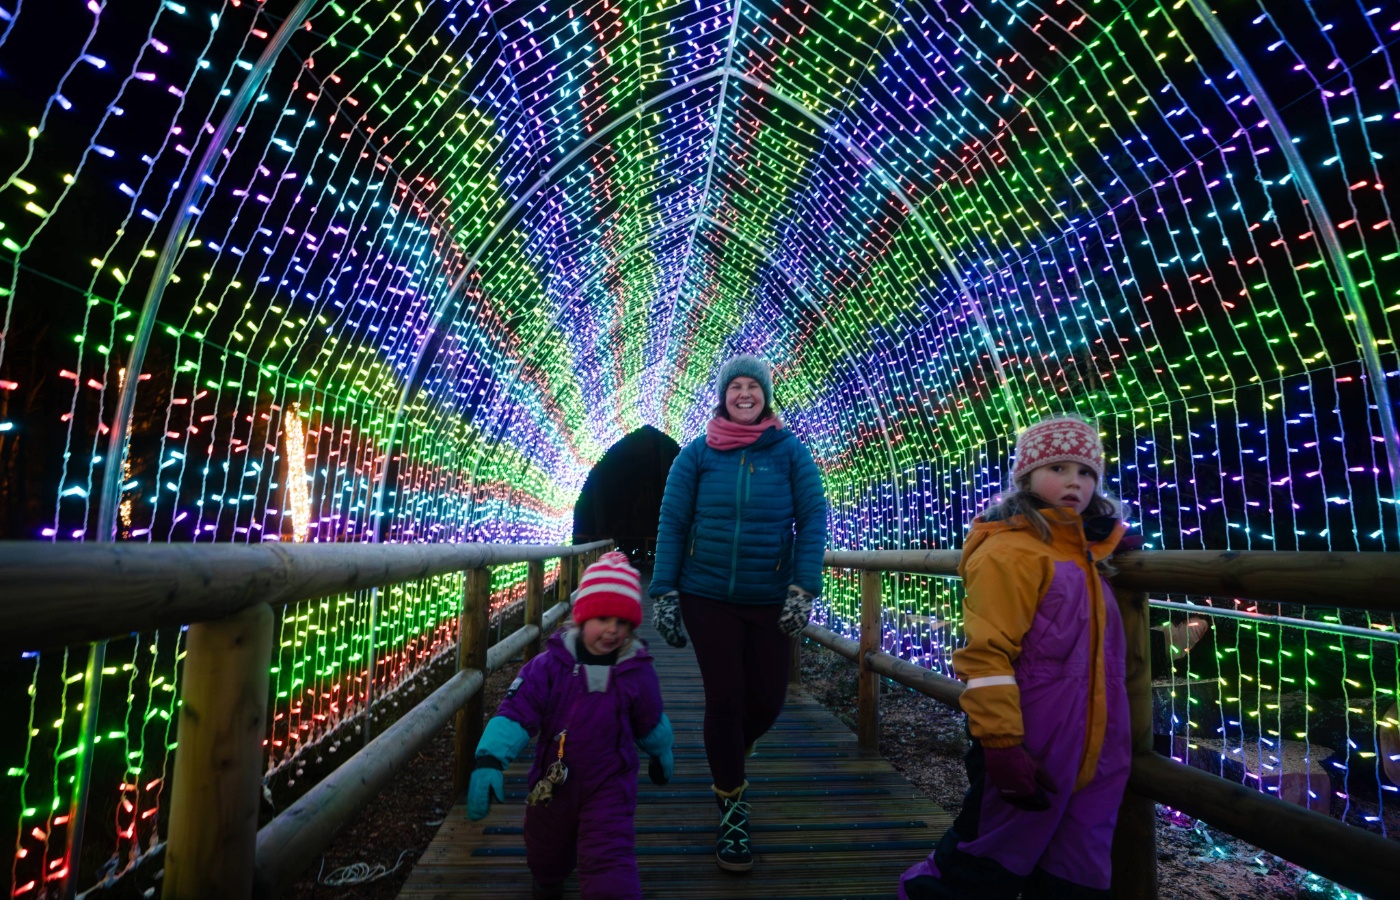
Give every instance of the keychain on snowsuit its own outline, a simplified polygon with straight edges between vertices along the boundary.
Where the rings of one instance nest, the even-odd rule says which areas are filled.
[[[556,760],[548,766],[543,776],[529,792],[526,799],[527,805],[538,806],[547,805],[553,797],[554,789],[565,782],[569,771],[563,760],[565,739],[567,734],[567,728],[559,733],[558,738],[559,743]]]

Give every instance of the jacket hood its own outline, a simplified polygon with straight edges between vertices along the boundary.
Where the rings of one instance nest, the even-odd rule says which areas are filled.
[[[1085,520],[1080,514],[1064,507],[1049,507],[1040,510],[1051,529],[1051,544],[1073,551],[1076,555],[1086,551],[1093,562],[1101,561],[1111,555],[1127,530],[1127,524],[1111,516],[1098,516]],[[1033,526],[1023,514],[1003,520],[986,521],[980,516],[976,518],[965,542],[959,564],[959,575],[965,577],[965,568],[969,559],[990,536],[1004,532],[1033,530]]]

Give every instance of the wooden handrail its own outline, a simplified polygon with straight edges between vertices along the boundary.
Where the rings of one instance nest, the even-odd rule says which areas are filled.
[[[1395,897],[1400,889],[1400,846],[1396,842],[1250,788],[1154,754],[1138,754],[1134,757],[1128,788],[1200,820],[1369,898]]]
[[[280,604],[504,563],[576,556],[609,545],[607,541],[575,546],[522,546],[494,544],[262,544],[256,545],[47,543],[0,541],[0,580],[12,602],[0,607],[0,652],[53,648],[131,633],[221,619],[260,603]],[[1131,590],[1225,596],[1294,603],[1317,603],[1319,595],[1330,596],[1329,605],[1400,613],[1400,554],[1344,552],[1131,551],[1117,555],[1115,586]],[[956,577],[959,550],[827,552],[827,566]],[[565,566],[566,585],[574,582],[573,566]]]
[[[1238,597],[1387,611],[1400,610],[1400,554],[1172,551],[1136,552],[1114,556],[1120,574],[1113,579],[1128,639],[1128,676],[1134,749],[1131,774],[1114,841],[1115,894],[1127,898],[1156,897],[1154,801],[1163,803],[1366,896],[1392,896],[1400,882],[1400,844],[1214,775],[1204,773],[1151,752],[1151,710],[1150,665],[1145,611],[1147,591]],[[964,684],[879,650],[863,652],[881,626],[862,614],[862,641],[855,641],[816,625],[808,625],[802,635],[860,666],[863,673],[877,673],[958,710]],[[827,566],[862,570],[862,612],[866,611],[870,573],[888,571],[955,577],[958,551],[827,552]],[[876,713],[872,709],[856,711],[862,723]]]
[[[248,546],[0,542],[0,578],[10,602],[0,608],[0,646],[7,650],[44,649],[165,627],[224,622],[264,604],[275,606],[319,597],[514,562],[533,562],[527,581],[542,578],[541,562],[560,558],[559,597],[567,596],[583,566],[611,541],[575,546],[455,545],[267,544]],[[1377,884],[1393,884],[1400,865],[1400,850],[1384,840],[1321,815],[1142,752],[1138,746],[1130,789],[1175,807],[1356,890],[1375,893]],[[1400,554],[1177,551],[1137,552],[1117,555],[1119,595],[1138,590],[1317,604],[1400,612]],[[358,754],[294,806],[297,816],[277,819],[258,835],[257,882],[261,890],[276,889],[285,875],[321,851],[350,810],[366,803],[392,772],[477,691],[484,674],[529,645],[569,610],[562,602],[497,645],[481,660],[370,745],[376,753]],[[959,550],[833,552],[826,553],[827,566],[862,570],[866,628],[879,631],[876,608],[881,570],[956,578]],[[859,643],[810,625],[804,635],[859,663],[864,672],[889,678],[957,708],[961,683],[879,651],[871,638],[863,654]],[[1324,838],[1323,850],[1308,849],[1295,839],[1299,832]],[[1335,871],[1327,859],[1353,857],[1364,862]],[[872,705],[865,730],[868,744],[876,717]],[[308,829],[292,839],[287,830]],[[863,696],[876,697],[868,682]]]
[[[382,790],[396,771],[424,747],[481,689],[485,676],[501,667],[540,634],[540,626],[527,624],[488,649],[485,670],[463,669],[257,832],[253,897],[273,897],[316,860],[343,827]],[[558,604],[543,613],[545,631],[569,612],[568,602]]]
[[[1400,612],[1400,553],[1298,551],[1179,551],[1127,551],[1112,557],[1119,574],[1112,579],[1116,589],[1157,593],[1178,593],[1252,599],[1283,603],[1318,604],[1320,595],[1328,606],[1386,612]],[[961,550],[891,551],[828,551],[825,555],[826,567],[956,577]]]
[[[4,584],[7,603],[0,607],[0,653],[53,648],[108,639],[120,635],[222,619],[259,604],[279,605],[494,565],[577,556],[612,544],[608,540],[575,546],[532,546],[501,544],[265,544],[251,545],[101,543],[51,543],[4,541],[0,543],[0,584]]]
[[[482,544],[311,544],[209,545],[0,542],[0,579],[7,603],[0,605],[0,648],[10,653],[101,642],[119,635],[190,625],[187,689],[207,669],[213,688],[181,704],[182,752],[176,756],[170,836],[164,847],[169,875],[162,889],[167,900],[197,897],[246,895],[253,879],[256,813],[260,800],[263,718],[253,714],[266,690],[272,608],[333,595],[517,562],[534,563],[538,594],[542,561],[560,558],[562,570],[571,572],[613,544],[602,541],[573,546]],[[391,732],[398,740],[376,740],[374,754],[354,757],[355,765],[314,796],[319,824],[297,838],[277,837],[274,856],[330,840],[349,806],[340,793],[364,803],[403,760],[405,741],[415,747],[443,725],[428,707],[413,713]],[[518,651],[569,610],[567,602],[542,614],[536,599],[536,622],[506,639],[496,653],[472,666],[478,677]],[[265,640],[245,640],[242,620],[259,609],[266,615]],[[457,677],[445,698],[467,700],[476,689]],[[73,811],[73,834],[79,834],[86,811],[81,800]],[[219,817],[199,808],[211,794],[219,798]],[[487,602],[483,596],[476,605],[484,618]],[[437,723],[423,736],[424,722]],[[260,885],[272,876],[259,872]],[[247,739],[249,727],[260,732]]]

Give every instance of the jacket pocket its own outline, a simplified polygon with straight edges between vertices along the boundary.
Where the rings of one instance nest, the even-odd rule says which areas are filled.
[[[782,536],[774,570],[775,586],[779,593],[785,594],[789,584],[796,573],[792,571],[792,559],[794,543],[793,537],[789,528]],[[786,568],[787,576],[782,574]]]

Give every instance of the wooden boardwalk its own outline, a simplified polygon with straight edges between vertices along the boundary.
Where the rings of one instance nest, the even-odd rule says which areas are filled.
[[[926,855],[952,820],[946,811],[922,796],[881,757],[858,750],[854,733],[798,686],[790,690],[785,712],[748,761],[755,861],[752,873],[738,875],[722,872],[715,864],[713,849],[718,813],[702,745],[703,694],[693,650],[668,647],[650,627],[650,610],[641,632],[655,657],[666,707],[676,731],[676,772],[669,786],[652,786],[642,767],[636,825],[637,850],[645,898],[894,898],[900,872]],[[507,799],[478,824],[466,820],[464,798],[455,803],[430,847],[419,860],[399,896],[411,900],[466,898],[529,898],[530,886],[522,835],[528,751],[505,771]],[[576,875],[568,881],[565,897],[578,898]]]

